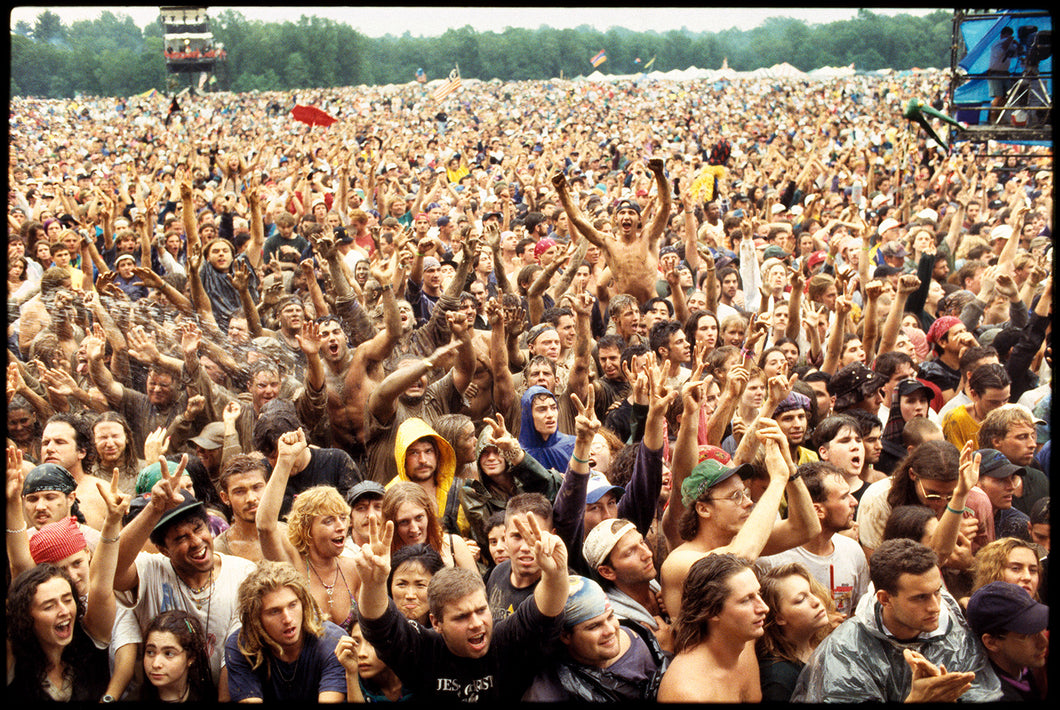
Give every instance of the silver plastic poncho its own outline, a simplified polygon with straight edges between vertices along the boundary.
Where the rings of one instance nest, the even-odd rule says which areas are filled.
[[[912,688],[912,672],[902,655],[906,648],[919,652],[936,666],[944,665],[948,671],[975,672],[976,676],[971,688],[960,697],[961,702],[984,702],[1000,700],[1000,683],[989,662],[985,651],[968,626],[957,601],[943,590],[938,632],[907,642],[900,642],[884,632],[880,620],[880,606],[873,593],[862,596],[853,616],[836,628],[819,646],[799,676],[791,700],[810,703],[903,702]]]

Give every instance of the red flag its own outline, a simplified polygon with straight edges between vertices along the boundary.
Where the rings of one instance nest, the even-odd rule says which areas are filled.
[[[317,107],[311,106],[297,105],[290,111],[294,119],[312,126],[322,126],[326,127],[334,123],[337,119]]]

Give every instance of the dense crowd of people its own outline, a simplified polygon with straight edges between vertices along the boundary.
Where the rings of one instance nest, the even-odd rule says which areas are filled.
[[[949,152],[900,118],[909,98],[938,99],[942,73],[823,81],[469,83],[441,104],[419,86],[123,99],[12,100],[9,127],[7,554],[8,696],[22,700],[375,702],[404,700],[921,701],[1043,700],[1047,695],[1051,355],[1053,164],[1047,149],[957,142]],[[325,130],[293,121],[293,105],[314,104],[339,120]]]

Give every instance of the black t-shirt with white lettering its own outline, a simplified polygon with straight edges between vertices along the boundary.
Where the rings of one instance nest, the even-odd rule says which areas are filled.
[[[383,616],[375,620],[361,619],[361,631],[380,657],[396,674],[416,698],[466,702],[499,701],[517,702],[546,662],[558,639],[563,616],[545,617],[538,609],[534,599],[528,599],[510,617],[494,623],[490,646],[484,657],[477,659],[458,657],[449,651],[440,633],[406,619],[391,600]]]

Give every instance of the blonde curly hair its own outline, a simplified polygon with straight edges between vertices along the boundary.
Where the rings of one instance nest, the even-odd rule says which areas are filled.
[[[323,620],[320,609],[310,592],[307,580],[289,563],[264,561],[241,582],[238,591],[239,617],[242,625],[237,638],[239,650],[250,661],[252,669],[256,670],[265,659],[266,648],[276,656],[282,655],[282,648],[265,631],[261,618],[266,595],[286,587],[294,593],[302,605],[302,634],[319,637],[323,635]]]
[[[326,484],[309,488],[296,496],[287,520],[287,537],[301,555],[307,555],[311,540],[310,530],[314,519],[326,515],[350,515],[350,507],[339,492],[333,487]]]

